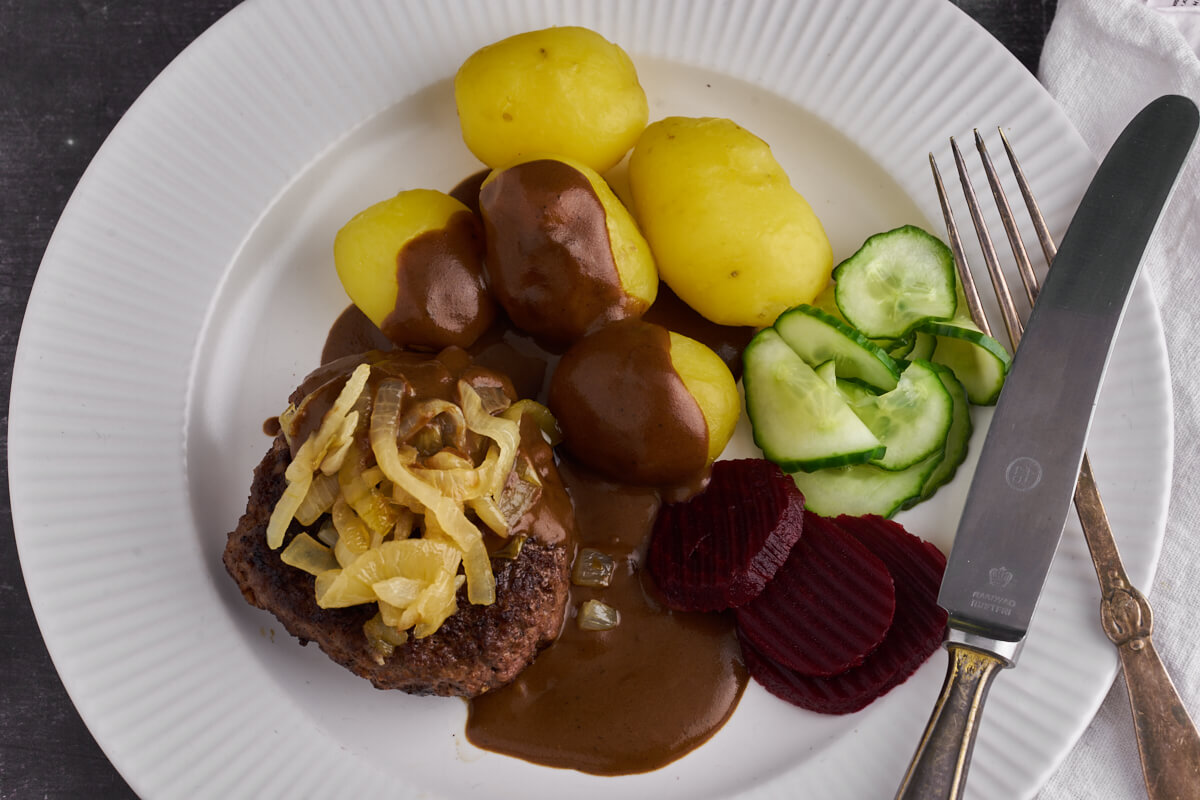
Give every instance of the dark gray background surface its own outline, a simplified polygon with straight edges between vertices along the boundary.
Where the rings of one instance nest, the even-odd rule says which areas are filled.
[[[233,0],[0,0],[0,401],[2,452],[7,455],[8,399],[13,359],[24,309],[41,257],[61,212],[81,174],[117,121],[156,75],[197,36],[237,3]],[[0,798],[126,798],[135,796],[90,735],[57,677],[32,613],[15,551],[5,456],[0,515]],[[1030,70],[1034,70],[1054,12],[1056,0],[954,0],[1007,46]]]

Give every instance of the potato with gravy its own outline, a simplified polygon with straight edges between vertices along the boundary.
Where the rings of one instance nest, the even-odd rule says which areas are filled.
[[[610,324],[576,343],[562,358],[551,381],[548,403],[563,432],[563,444],[574,458],[610,478],[627,483],[668,487],[696,484],[730,440],[740,412],[740,400],[732,374],[717,354],[701,343],[646,321],[631,320]]]
[[[634,219],[598,173],[578,160],[556,156],[533,158],[494,172],[482,184],[479,195],[486,240],[486,267],[493,293],[516,325],[541,340],[566,345],[612,321],[640,317],[655,300],[659,281],[653,256]]]
[[[413,188],[363,210],[344,225],[334,239],[334,259],[338,276],[351,300],[395,345],[435,350],[449,346],[468,347],[493,322],[496,306],[487,289],[482,261],[483,249],[477,218],[464,204],[439,191]]]

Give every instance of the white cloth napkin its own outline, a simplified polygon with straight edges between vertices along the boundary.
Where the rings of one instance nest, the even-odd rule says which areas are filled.
[[[1196,357],[1200,333],[1200,148],[1194,148],[1145,262],[1166,330],[1174,406],[1175,463],[1165,542],[1153,587],[1138,587],[1148,594],[1155,612],[1155,644],[1194,720],[1200,721],[1200,513],[1200,358]],[[1189,0],[1177,0],[1170,12],[1158,7],[1162,0],[1060,0],[1040,63],[1039,76],[1098,158],[1106,152],[1125,124],[1149,101],[1165,93],[1184,94],[1200,105],[1200,63],[1186,33],[1200,26],[1200,9],[1182,7]],[[1120,676],[1080,742],[1039,795],[1039,800],[1145,797],[1129,705]]]
[[[1193,51],[1200,53],[1200,0],[1143,0],[1146,4],[1162,14],[1181,31]]]

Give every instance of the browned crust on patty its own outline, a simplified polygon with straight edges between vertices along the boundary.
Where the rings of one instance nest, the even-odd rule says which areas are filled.
[[[313,576],[284,564],[266,544],[265,530],[273,508],[287,485],[283,475],[291,456],[285,440],[279,436],[256,469],[246,510],[235,530],[229,534],[222,561],[249,604],[270,611],[289,633],[306,643],[312,640],[331,658],[382,689],[396,689],[415,694],[472,697],[511,682],[560,631],[566,609],[571,555],[566,544],[545,544],[530,536],[516,560],[492,559],[496,581],[496,602],[486,606],[469,604],[464,587],[458,594],[459,609],[433,635],[420,639],[411,638],[380,664],[361,627],[377,610],[373,604],[342,609],[320,609],[315,601]],[[306,528],[293,521],[284,543]],[[555,475],[554,491],[563,491]]]

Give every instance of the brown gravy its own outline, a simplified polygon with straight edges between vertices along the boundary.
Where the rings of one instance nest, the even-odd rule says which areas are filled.
[[[444,228],[425,232],[408,241],[397,255],[396,277],[399,288],[395,306],[379,327],[391,342],[436,350],[449,346],[468,347],[492,323],[496,306],[486,286],[482,262],[483,247],[476,217],[464,209],[451,216]]]
[[[320,364],[325,365],[344,357],[358,354],[371,350],[391,350],[392,344],[379,329],[356,305],[350,304],[336,319],[327,335],[321,354]]]
[[[449,195],[467,206],[477,218],[481,218],[479,194],[482,184],[492,170],[484,168],[466,177],[450,190]]]
[[[471,700],[466,734],[476,746],[536,763],[603,775],[633,774],[657,769],[679,758],[709,739],[733,713],[747,680],[731,617],[714,614],[682,614],[665,609],[655,598],[655,589],[640,566],[660,500],[656,490],[610,483],[567,463],[559,466],[575,507],[578,545],[603,550],[618,562],[612,585],[605,588],[572,587],[572,611],[558,640],[511,684]],[[581,631],[573,616],[580,603],[594,597],[618,609],[621,623],[611,631]]]

